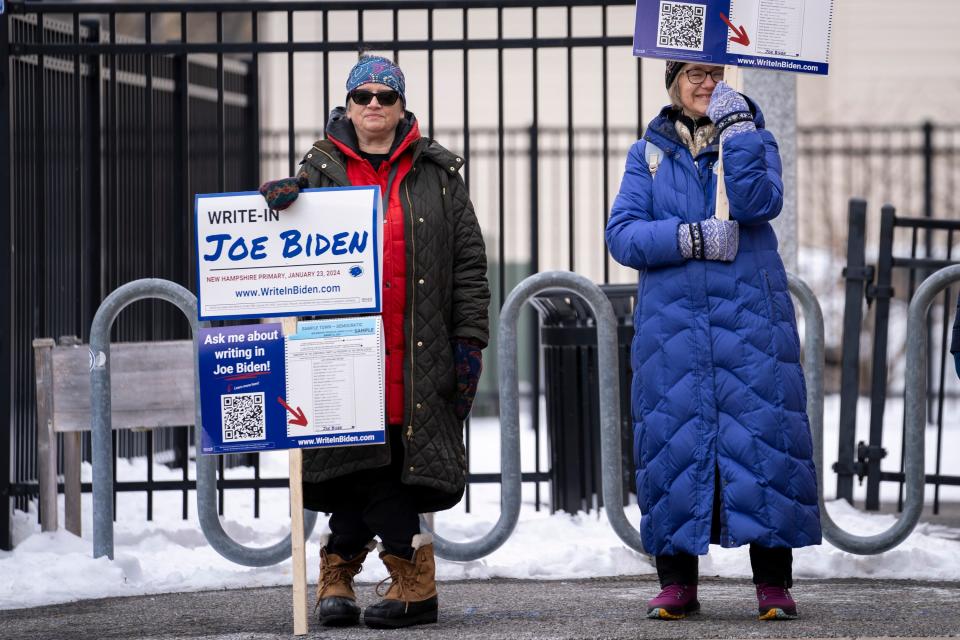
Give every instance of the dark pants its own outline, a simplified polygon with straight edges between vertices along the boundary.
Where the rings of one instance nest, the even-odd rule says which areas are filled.
[[[792,548],[770,548],[755,544],[750,544],[750,557],[754,584],[765,583],[787,587],[792,587]],[[673,584],[696,584],[698,577],[698,556],[682,553],[675,555],[656,555],[656,565],[661,587]],[[720,515],[721,504],[719,475],[719,469],[715,475],[715,486],[711,525],[711,542],[719,545],[721,528]]]
[[[787,587],[792,587],[792,548],[769,548],[754,544],[750,544],[750,557],[754,584],[765,583]],[[657,555],[656,560],[657,573],[662,587],[672,584],[698,584],[698,556],[681,553],[676,555]]]
[[[338,484],[347,495],[347,501],[353,508],[333,511],[329,521],[331,533],[328,550],[342,556],[351,557],[358,552],[377,535],[388,553],[406,558],[412,557],[413,551],[411,544],[414,536],[420,533],[419,517],[410,489],[401,482],[401,470],[404,454],[400,425],[390,425],[388,437],[391,448],[391,464],[384,467],[359,471],[340,478]]]

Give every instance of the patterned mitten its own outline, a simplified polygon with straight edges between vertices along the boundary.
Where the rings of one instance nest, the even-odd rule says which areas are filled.
[[[481,344],[475,340],[467,338],[456,338],[453,343],[457,382],[457,397],[455,407],[455,413],[460,420],[464,420],[470,412],[475,397],[482,368],[482,359]]]
[[[723,261],[728,262],[733,261],[737,255],[739,242],[738,223],[730,220],[724,221],[713,217],[697,223],[681,224],[678,228],[678,244],[681,254],[685,258]]]
[[[686,259],[690,259],[694,257],[693,242],[693,237],[691,231],[692,224],[680,224],[678,227],[677,238],[678,236],[678,244],[681,255]]]
[[[715,125],[722,142],[726,142],[729,138],[744,132],[755,131],[754,117],[744,97],[724,82],[720,81],[715,87],[706,113]]]
[[[266,182],[260,186],[259,191],[264,197],[270,209],[280,211],[289,207],[297,198],[301,190],[307,188],[309,184],[306,177],[302,176],[298,177],[292,177]]]

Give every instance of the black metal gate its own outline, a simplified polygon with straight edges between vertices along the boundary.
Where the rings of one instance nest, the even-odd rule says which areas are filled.
[[[939,269],[960,262],[960,220],[933,219],[932,196],[925,200],[931,204],[923,217],[900,217],[891,205],[882,206],[879,233],[879,249],[875,266],[865,261],[867,202],[860,200],[851,201],[849,213],[848,259],[844,273],[846,284],[841,382],[840,439],[836,471],[838,475],[837,496],[853,502],[853,477],[867,480],[865,507],[869,510],[880,509],[880,483],[892,481],[900,483],[898,508],[902,507],[904,474],[902,454],[898,471],[881,471],[881,461],[888,455],[884,445],[884,419],[890,397],[902,396],[903,389],[891,389],[891,344],[904,341],[903,331],[891,330],[892,303],[897,301],[901,318],[918,285],[930,274]],[[939,513],[941,485],[960,486],[960,475],[944,474],[944,427],[960,429],[960,394],[947,392],[955,372],[948,351],[957,287],[950,287],[938,297],[928,317],[927,388],[927,422],[936,425],[936,449],[933,473],[926,474],[926,482],[934,486],[933,513]],[[873,309],[869,380],[860,377],[861,330],[864,299]],[[870,398],[869,440],[857,442],[856,431],[857,404],[864,386]]]

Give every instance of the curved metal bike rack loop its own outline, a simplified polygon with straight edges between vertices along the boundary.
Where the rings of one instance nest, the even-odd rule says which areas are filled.
[[[161,299],[176,305],[190,322],[194,343],[195,423],[195,443],[198,453],[201,448],[201,410],[197,354],[198,320],[196,297],[187,289],[171,281],[147,278],[134,281],[117,288],[100,305],[93,320],[90,337],[94,531],[93,540],[94,557],[114,557],[111,392],[110,367],[110,330],[120,311],[133,302],[146,299]],[[210,545],[225,558],[244,566],[256,567],[276,564],[291,557],[290,535],[268,548],[250,548],[236,542],[224,530],[217,514],[216,462],[213,456],[196,455],[198,513],[202,531]],[[305,537],[309,537],[318,518],[315,512],[305,511],[304,521]]]
[[[908,536],[916,526],[922,512],[924,497],[924,458],[926,410],[924,396],[926,385],[926,371],[923,360],[927,341],[926,316],[930,305],[937,294],[952,283],[960,280],[960,264],[936,271],[919,286],[910,304],[908,313],[905,388],[906,394],[905,404],[904,469],[906,492],[903,512],[897,521],[887,530],[873,536],[858,536],[841,529],[830,517],[825,508],[823,496],[823,384],[822,380],[823,358],[823,319],[819,304],[807,285],[793,275],[788,276],[791,290],[801,302],[805,313],[806,330],[807,362],[813,361],[815,375],[807,377],[808,391],[808,414],[813,432],[815,463],[819,471],[820,481],[819,500],[823,535],[833,545],[846,552],[863,555],[878,554],[894,548]]]
[[[587,278],[571,272],[552,271],[535,274],[523,280],[509,295],[501,311],[498,339],[498,354],[500,370],[501,440],[501,514],[493,528],[481,539],[464,542],[453,542],[434,535],[437,555],[448,560],[469,561],[488,555],[502,545],[513,531],[519,518],[521,490],[519,435],[519,405],[517,327],[520,309],[534,296],[547,289],[564,289],[582,297],[591,307],[597,320],[601,419],[604,499],[608,506],[615,505],[620,508],[608,509],[608,517],[617,534],[631,547],[642,552],[639,534],[628,522],[622,508],[622,488],[620,484],[620,457],[618,367],[616,333],[617,323],[611,304],[601,289]],[[425,521],[421,522],[425,530],[430,530]]]

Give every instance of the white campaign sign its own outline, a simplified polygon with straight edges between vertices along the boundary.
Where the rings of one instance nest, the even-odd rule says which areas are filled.
[[[382,212],[379,186],[305,190],[289,208],[281,212],[269,209],[260,193],[204,194],[196,196],[197,271],[200,320],[307,315],[380,313],[381,307]]]

